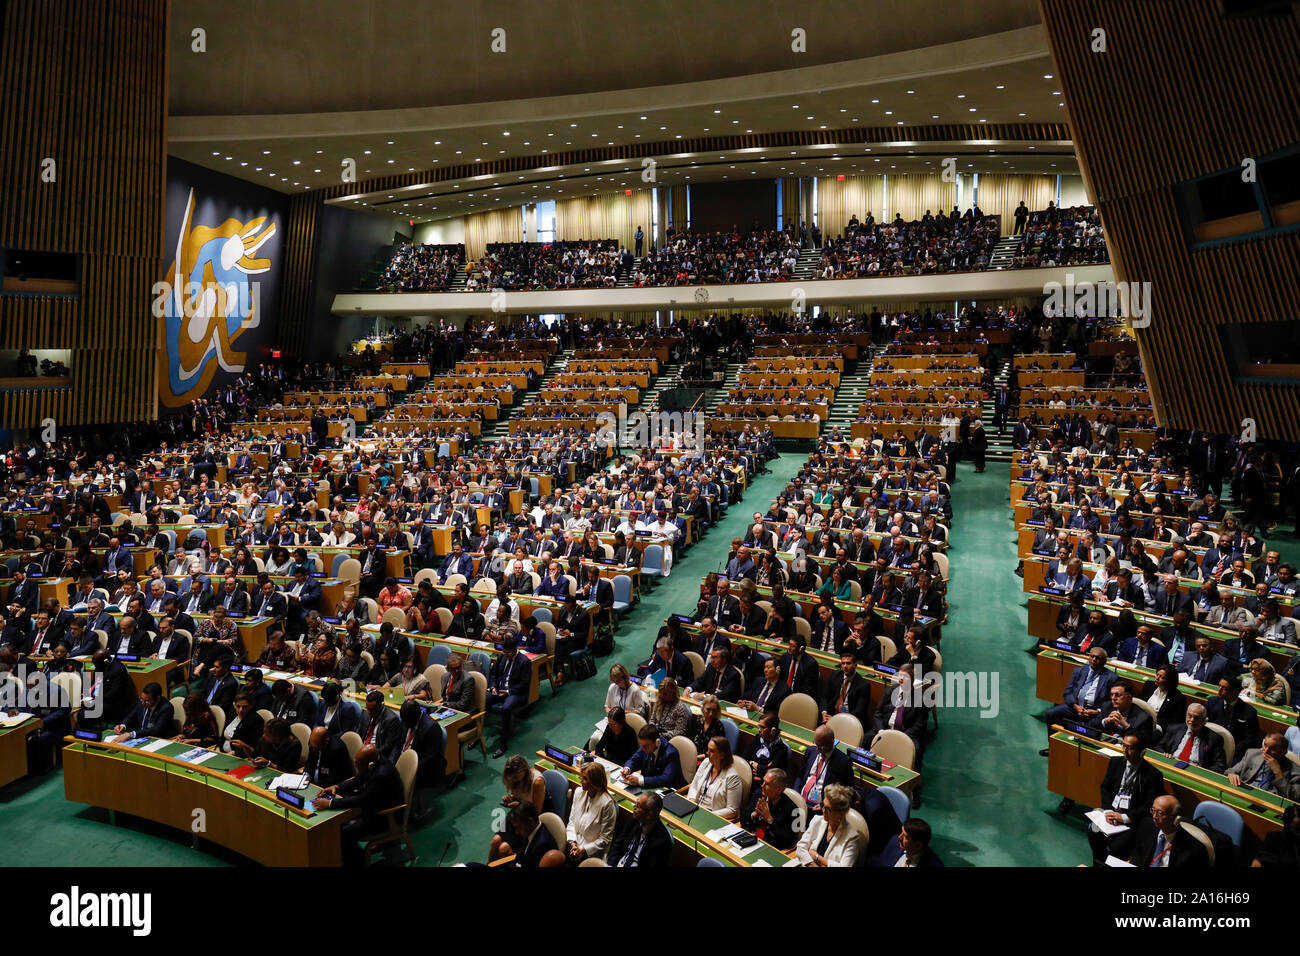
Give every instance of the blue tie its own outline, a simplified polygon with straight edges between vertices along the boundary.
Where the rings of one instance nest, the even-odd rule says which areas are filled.
[[[1156,868],[1164,855],[1164,851],[1166,840],[1163,831],[1159,834],[1155,848],[1155,852],[1149,866]]]

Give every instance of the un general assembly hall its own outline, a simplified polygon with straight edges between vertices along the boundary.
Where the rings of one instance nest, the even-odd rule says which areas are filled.
[[[369,940],[373,905],[410,894],[401,874],[432,867],[476,890],[499,884],[566,895],[583,868],[662,869],[684,887],[748,887],[709,868],[855,868],[882,893],[921,893],[955,916],[994,888],[1035,888],[1025,920],[1045,928],[1235,930],[1280,923],[1300,845],[1300,8],[1289,0],[906,0],[585,4],[490,0],[0,0],[0,852],[42,930],[147,936],[193,923],[196,890],[227,896],[236,868],[364,869],[343,922]],[[792,873],[780,891],[783,904],[815,890]],[[921,885],[870,870],[929,867]],[[650,880],[620,873],[622,894]]]

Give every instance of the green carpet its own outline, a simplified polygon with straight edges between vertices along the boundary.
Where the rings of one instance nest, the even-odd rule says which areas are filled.
[[[916,814],[932,824],[937,852],[949,866],[1069,866],[1085,861],[1088,851],[1081,820],[1054,813],[1058,799],[1046,789],[1047,761],[1036,754],[1046,741],[1045,727],[1035,717],[1044,707],[1034,693],[1034,659],[1022,651],[1028,644],[1025,595],[1015,574],[1016,546],[1008,495],[1008,465],[994,463],[980,476],[964,464],[953,488],[955,521],[952,538],[951,624],[943,629],[944,672],[986,672],[997,677],[997,717],[983,719],[976,707],[946,708],[924,758],[924,804]],[[608,668],[617,661],[630,666],[648,656],[654,634],[668,613],[693,611],[701,578],[724,560],[731,537],[742,535],[753,510],[764,511],[807,456],[789,452],[770,464],[771,473],[758,478],[724,521],[674,567],[670,578],[648,593],[620,625],[614,655],[598,660],[598,678],[564,686],[554,698],[544,681],[539,703],[522,723],[510,751],[530,755],[547,743],[567,745],[585,742],[602,714]],[[240,857],[205,842],[198,853],[188,847],[188,835],[119,814],[117,827],[109,825],[106,811],[65,801],[60,771],[39,779],[25,779],[0,790],[0,836],[10,865],[116,866],[125,860],[162,866],[227,865],[242,862]],[[488,760],[476,749],[466,753],[466,781],[438,797],[433,817],[413,835],[421,866],[485,859],[492,834],[492,813],[503,792],[499,774],[505,760]],[[1294,550],[1294,537],[1281,535],[1285,555]],[[495,725],[489,722],[489,753],[495,744]]]

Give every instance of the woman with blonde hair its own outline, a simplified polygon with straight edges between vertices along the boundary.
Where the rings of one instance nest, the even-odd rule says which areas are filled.
[[[685,736],[690,720],[690,711],[680,699],[676,681],[670,677],[665,677],[658,686],[657,696],[653,703],[647,702],[643,715],[648,722],[656,725],[664,737],[670,739],[675,736]]]
[[[743,782],[735,766],[734,756],[726,736],[717,736],[709,739],[705,752],[705,758],[697,770],[688,790],[686,798],[725,819],[737,819],[742,805]]]
[[[613,839],[617,821],[617,807],[608,792],[607,778],[604,766],[596,762],[589,762],[582,765],[579,771],[581,783],[574,795],[566,829],[567,839],[566,855],[569,863],[575,865],[588,858],[603,859]]]
[[[823,814],[812,816],[807,829],[796,847],[796,858],[803,866],[822,867],[854,867],[863,848],[862,837],[848,820],[852,797],[850,788],[841,784],[832,784],[825,787],[822,794]]]

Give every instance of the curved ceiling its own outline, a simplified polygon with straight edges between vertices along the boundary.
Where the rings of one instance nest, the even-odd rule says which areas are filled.
[[[419,218],[439,218],[517,201],[643,185],[637,178],[608,175],[639,168],[643,156],[655,156],[666,184],[756,175],[810,175],[872,171],[927,172],[948,154],[979,161],[975,172],[1075,172],[1065,107],[1041,27],[1029,27],[921,49],[734,77],[572,95],[534,96],[483,103],[421,108],[271,115],[174,116],[169,120],[170,152],[191,161],[291,193],[311,189]],[[355,183],[342,188],[340,170],[345,160],[355,160]],[[438,203],[435,196],[454,194],[452,203]],[[876,156],[895,155],[884,169]],[[408,188],[437,183],[438,189]]]
[[[170,39],[170,114],[176,116],[287,114],[405,109],[501,101],[520,97],[562,96],[710,80],[848,61],[935,46],[1028,27],[1041,27],[1037,0],[1000,0],[996,3],[953,3],[949,0],[873,0],[852,4],[834,0],[808,0],[795,6],[783,0],[645,0],[639,3],[520,3],[515,0],[483,0],[454,4],[441,0],[222,0],[173,0]],[[493,30],[504,29],[505,51],[493,52]],[[804,31],[805,52],[792,50],[795,29]],[[194,30],[202,29],[205,52],[194,52]]]

